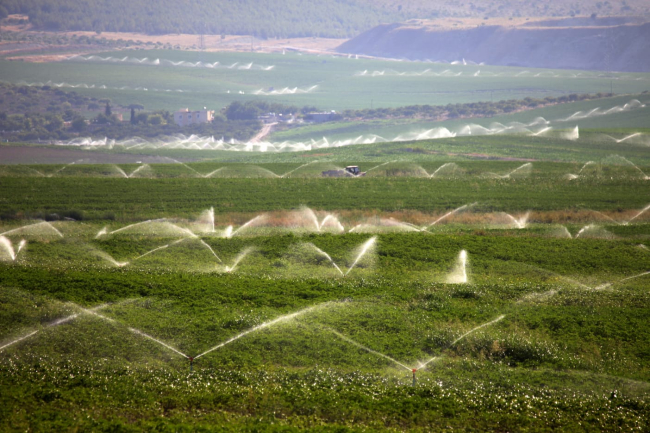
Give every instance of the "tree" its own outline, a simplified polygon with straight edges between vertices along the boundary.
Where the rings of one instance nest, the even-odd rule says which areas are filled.
[[[109,102],[106,102],[105,111],[104,113],[106,117],[110,117],[112,114],[112,110]]]
[[[64,123],[62,119],[58,116],[53,116],[48,119],[48,122],[45,127],[48,131],[52,132],[58,130],[62,128]]]
[[[150,116],[149,115],[148,122],[152,125],[159,125],[163,124],[163,118],[161,114],[154,114]]]
[[[249,120],[256,119],[259,112],[258,108],[250,104],[243,104],[239,101],[235,101],[228,106],[225,110],[226,117],[230,120]]]
[[[148,120],[148,116],[149,117],[147,113],[140,113],[136,115],[136,124],[138,123],[147,124]]]
[[[81,132],[85,131],[86,127],[86,123],[85,119],[81,117],[77,117],[72,121],[71,126],[72,129],[77,132]]]
[[[133,108],[131,108],[130,119],[130,123],[133,125],[137,123],[135,113],[135,109]]]

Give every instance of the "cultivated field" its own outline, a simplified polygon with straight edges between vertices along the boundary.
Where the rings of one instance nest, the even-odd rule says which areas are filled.
[[[276,132],[269,143],[229,143],[214,137],[175,137],[171,140],[82,138],[56,145],[2,144],[0,156],[0,430],[73,431],[470,431],[647,431],[650,427],[650,294],[650,168],[647,75],[598,74],[441,64],[274,54],[124,51],[45,65],[0,61],[2,79],[74,87],[79,92],[125,104],[140,103],[151,109],[207,106],[219,108],[234,100],[259,99],[331,109],[454,103],[493,99],[617,91],[627,94],[483,119],[459,119],[442,123],[396,120],[316,125]],[[323,179],[322,171],[338,170],[358,164],[366,176]]]
[[[524,424],[532,431],[560,429],[645,430],[648,426],[648,288],[650,219],[646,156],[639,147],[639,166],[620,156],[589,163],[461,160],[438,162],[425,148],[438,141],[419,143],[410,160],[395,163],[378,153],[366,178],[321,179],[320,170],[354,162],[294,163],[295,154],[248,154],[257,165],[214,162],[100,165],[3,165],[0,180],[4,193],[0,206],[0,297],[5,305],[0,316],[0,373],[3,429],[87,429],[96,430],[169,428],[250,430],[417,429],[515,429]],[[331,150],[340,157],[353,150],[360,157],[370,144]],[[464,145],[497,146],[495,137],[480,137]],[[264,163],[264,158],[284,156],[288,160]]]
[[[48,429],[76,428],[97,430],[166,428],[275,429],[434,429],[442,419],[445,428],[513,429],[524,423],[532,430],[586,427],[609,430],[647,429],[648,351],[650,340],[645,324],[648,313],[648,222],[643,211],[564,212],[565,224],[539,222],[534,215],[483,213],[465,207],[454,212],[402,213],[403,222],[389,217],[397,213],[335,213],[305,208],[256,216],[207,210],[187,220],[175,217],[183,211],[171,207],[165,220],[120,222],[134,215],[117,212],[104,221],[4,221],[0,292],[4,307],[0,315],[3,429]],[[143,217],[147,212],[120,193],[128,209]],[[72,188],[48,178],[62,196]],[[238,201],[254,203],[239,184]],[[151,183],[141,190],[149,197],[157,197]],[[438,194],[455,188],[437,184]],[[309,184],[284,185],[297,191]],[[184,184],[185,195],[198,185]],[[212,185],[220,190],[228,186],[223,181]],[[68,217],[85,218],[81,213],[67,213]],[[406,221],[426,221],[421,227]]]
[[[314,105],[324,110],[340,110],[352,108],[393,107],[417,104],[441,105],[452,103],[553,96],[575,93],[593,93],[614,91],[619,94],[637,94],[648,89],[648,74],[627,74],[556,70],[542,70],[463,64],[463,59],[429,59],[435,61],[459,62],[461,64],[389,61],[334,57],[330,55],[309,55],[288,51],[283,54],[185,52],[161,50],[127,50],[83,56],[63,62],[33,64],[24,62],[0,61],[3,80],[13,83],[44,84],[75,90],[85,95],[110,98],[116,103],[125,105],[139,103],[147,107],[174,111],[182,107],[210,107],[218,110],[234,100],[264,99],[296,106]]]

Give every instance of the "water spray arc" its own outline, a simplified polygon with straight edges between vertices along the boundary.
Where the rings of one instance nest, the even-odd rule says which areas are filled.
[[[134,301],[134,299],[127,299],[113,304],[107,303],[88,309],[86,309],[76,304],[71,303],[72,306],[88,314],[97,315],[97,312],[108,307],[122,305]],[[43,325],[45,329],[53,328],[62,325],[71,321],[78,317],[80,313],[75,313],[52,321]],[[1,346],[0,347],[0,351],[1,351],[15,344],[30,338],[43,330],[34,330]]]
[[[334,304],[331,302],[325,302],[325,303],[305,308],[296,312],[284,315],[272,320],[263,323],[247,330],[213,347],[192,358],[195,360],[212,352],[232,343],[249,334],[272,326],[279,323],[290,320],[310,312],[329,306]]]
[[[412,373],[413,381],[413,385],[416,385],[416,374],[418,370],[423,370],[434,361],[439,359],[443,356],[436,356],[431,358],[424,362],[420,362],[417,367],[410,367],[391,357],[368,347],[333,329],[328,327],[323,328],[327,330],[343,340],[361,349],[390,361],[396,365],[405,369]],[[454,346],[460,341],[475,332],[481,329],[492,325],[502,320],[507,316],[501,315],[496,318],[473,328],[469,331],[463,334],[443,349],[448,349]]]
[[[333,329],[328,327],[323,328],[334,334],[341,339],[361,349],[378,356],[384,358],[401,367],[409,371],[412,371],[412,368],[407,366],[406,365],[387,355],[372,349],[357,342]]]
[[[469,279],[468,278],[467,269],[468,255],[466,250],[461,250],[458,257],[455,267],[450,274],[446,277],[446,283],[451,284],[467,284]]]
[[[479,203],[478,202],[474,202],[474,203],[464,205],[457,208],[453,210],[448,212],[434,221],[428,225],[423,228],[426,229],[430,227],[435,225],[441,221],[457,213],[475,206]]]
[[[355,259],[353,263],[344,275],[344,277],[348,275],[355,267],[358,263],[368,252],[368,251],[372,249],[376,243],[377,239],[376,236],[371,238],[362,245],[359,253]]]
[[[64,239],[64,235],[50,223],[46,221],[40,222],[23,226],[0,233],[0,236],[5,236],[14,234],[18,233],[31,232],[45,228],[49,232],[53,232],[57,236]]]
[[[28,242],[23,238],[19,243],[17,249],[15,249],[11,240],[5,237],[0,235],[0,250],[5,250],[11,261],[16,261],[18,255]]]
[[[340,269],[340,268],[333,260],[330,255],[325,252],[313,244],[311,243],[306,243],[307,246],[314,249],[315,251],[327,259],[340,274],[341,276],[345,276],[344,272]]]

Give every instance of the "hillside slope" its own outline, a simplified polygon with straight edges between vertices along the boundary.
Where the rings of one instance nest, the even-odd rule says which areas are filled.
[[[402,24],[380,25],[346,42],[338,48],[339,52],[416,60],[449,61],[465,60],[484,64],[544,68],[604,70],[609,71],[650,72],[650,23],[635,25],[566,27],[546,26],[522,26],[516,27],[494,26],[483,26],[454,30],[441,30],[430,25],[411,22]]]
[[[358,0],[325,0],[317,3],[306,0],[284,0],[280,2],[269,2],[261,0],[194,0],[190,1],[164,0],[151,1],[147,0],[0,0],[0,19],[9,14],[23,14],[29,16],[29,22],[35,29],[59,31],[136,32],[150,34],[168,34],[172,33],[252,35],[263,38],[272,37],[302,37],[309,36],[332,37],[351,37],[382,22],[392,22],[412,17],[396,11],[379,8]]]
[[[33,28],[40,30],[63,31],[131,32],[151,34],[211,34],[252,35],[264,38],[283,37],[352,37],[381,23],[405,21],[412,18],[427,19],[520,19],[527,17],[551,17],[585,15],[611,16],[616,15],[631,17],[650,16],[650,3],[646,0],[627,0],[621,3],[597,0],[580,0],[570,3],[559,0],[511,0],[496,3],[492,0],[450,1],[410,0],[406,2],[396,2],[392,0],[323,0],[316,2],[305,0],[286,0],[275,2],[259,0],[5,0],[0,0],[0,20],[11,14],[26,14]]]

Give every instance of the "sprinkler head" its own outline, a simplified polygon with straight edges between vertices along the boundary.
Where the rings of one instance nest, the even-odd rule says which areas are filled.
[[[414,373],[418,372],[417,371],[417,369],[413,368],[412,371]]]
[[[192,357],[188,357],[188,360],[191,362],[195,361],[194,360],[194,358]]]

